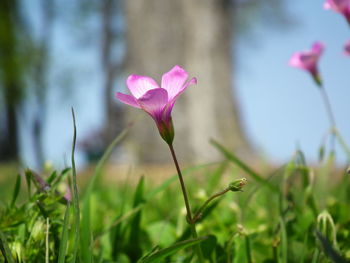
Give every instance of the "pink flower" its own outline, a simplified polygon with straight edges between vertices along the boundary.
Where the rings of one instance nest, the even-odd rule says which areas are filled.
[[[346,19],[349,24],[350,24],[350,0],[326,0],[326,2],[324,4],[324,8],[327,9],[331,9],[343,15]]]
[[[133,107],[141,109],[148,113],[155,121],[161,136],[168,144],[172,144],[174,136],[174,132],[171,115],[172,109],[177,99],[185,90],[190,84],[196,84],[197,82],[196,78],[193,78],[186,82],[188,78],[188,74],[184,69],[177,65],[176,64],[168,73],[163,74],[160,88],[155,80],[147,76],[131,75],[128,77],[126,83],[131,95],[124,94],[119,92],[115,96],[122,102]]]
[[[349,40],[345,43],[344,48],[344,54],[348,56],[350,56],[350,40]]]
[[[297,52],[293,54],[289,62],[289,65],[295,67],[300,68],[309,72],[312,76],[318,85],[321,85],[321,81],[318,70],[317,64],[320,57],[324,49],[324,45],[320,42],[316,42],[312,45],[311,50],[302,52]]]

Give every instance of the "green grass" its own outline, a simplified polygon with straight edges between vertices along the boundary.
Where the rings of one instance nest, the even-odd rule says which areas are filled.
[[[187,184],[193,210],[197,210],[209,196],[227,187],[230,182],[245,176],[248,181],[243,192],[229,192],[211,202],[205,209],[197,226],[199,239],[192,239],[185,218],[183,201],[176,175],[170,177],[162,182],[152,180],[146,176],[140,178],[137,186],[127,183],[111,183],[103,168],[107,162],[112,149],[127,134],[125,130],[106,151],[85,189],[80,189],[76,186],[74,157],[72,153],[72,168],[40,175],[28,169],[23,177],[14,175],[7,181],[2,181],[1,188],[7,189],[0,206],[0,262],[164,262],[197,262],[193,247],[200,243],[206,262],[240,263],[261,262],[347,262],[350,258],[350,191],[349,176],[344,169],[334,166],[334,156],[330,155],[316,167],[308,166],[302,153],[298,150],[289,162],[272,172],[260,172],[241,160],[217,142],[213,142],[214,147],[223,154],[224,160],[220,163],[201,165],[184,169],[184,178]],[[63,197],[62,187],[69,185],[73,198],[69,201]],[[129,180],[138,176],[130,173]]]

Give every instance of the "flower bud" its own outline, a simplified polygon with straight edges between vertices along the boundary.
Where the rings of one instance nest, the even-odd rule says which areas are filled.
[[[45,223],[39,220],[38,221],[37,220],[32,228],[31,233],[31,238],[35,241],[42,240],[44,238],[45,232]]]
[[[318,71],[314,73],[312,72],[311,74],[313,79],[317,85],[317,86],[321,87],[322,85],[322,80],[320,75]]]
[[[247,181],[246,178],[240,178],[242,179],[238,179],[234,181],[229,184],[229,189],[234,192],[238,191],[242,191],[242,188],[246,185]]]
[[[166,121],[161,121],[157,122],[157,126],[160,134],[163,139],[167,144],[171,145],[173,141],[174,137],[174,129],[172,121],[172,120],[171,116],[170,119]]]

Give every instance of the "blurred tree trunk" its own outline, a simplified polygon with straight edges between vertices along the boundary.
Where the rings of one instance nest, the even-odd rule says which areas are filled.
[[[101,55],[101,62],[103,70],[105,102],[106,122],[104,129],[104,139],[105,147],[109,145],[114,138],[122,128],[122,112],[120,106],[115,103],[115,98],[113,93],[114,81],[117,74],[121,72],[122,65],[121,61],[115,58],[113,55],[115,41],[119,34],[114,28],[113,24],[119,2],[119,0],[103,0],[101,3],[101,19],[102,31]]]
[[[16,34],[16,25],[18,17],[18,2],[14,0],[12,1],[1,1],[0,4],[0,83],[0,89],[3,100],[3,106],[1,114],[3,115],[4,122],[1,122],[0,131],[0,141],[1,145],[0,150],[0,161],[15,161],[19,158],[18,135],[18,127],[17,114],[16,110],[22,98],[22,85],[21,62],[18,52],[20,40]]]
[[[41,31],[41,38],[36,42],[37,50],[36,55],[33,60],[33,84],[36,95],[36,107],[32,127],[32,134],[37,167],[42,168],[45,161],[43,139],[43,130],[46,120],[47,106],[46,102],[48,86],[48,78],[50,65],[49,60],[50,46],[50,42],[52,38],[53,21],[55,13],[54,10],[54,0],[41,0],[41,13],[42,19],[41,24],[42,26]]]
[[[222,0],[181,0],[177,1],[157,0],[134,0],[125,2],[127,33],[126,37],[127,43],[126,69],[128,74],[150,75],[160,81],[161,75],[177,64],[181,65],[188,71],[190,75],[198,78],[198,84],[189,88],[175,104],[173,117],[175,128],[175,147],[181,159],[186,162],[211,161],[218,158],[218,153],[209,143],[210,138],[216,139],[232,150],[242,155],[249,155],[253,152],[243,131],[239,116],[239,106],[232,90],[232,75],[233,69],[231,51],[232,36],[231,17],[228,1]],[[161,162],[169,160],[165,144],[161,139],[151,118],[145,115],[143,119],[137,123],[129,137],[128,148],[135,152],[138,160],[150,162]],[[128,110],[130,121],[138,112],[133,109]]]

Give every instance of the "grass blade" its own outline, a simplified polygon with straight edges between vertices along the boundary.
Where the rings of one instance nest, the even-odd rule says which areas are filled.
[[[45,246],[45,263],[49,263],[49,227],[50,229],[49,221],[49,217],[47,217],[46,220],[46,229]]]
[[[21,185],[21,177],[18,173],[16,180],[15,187],[13,193],[13,195],[11,203],[11,207],[13,207],[17,199]]]
[[[99,161],[97,165],[94,173],[88,185],[84,195],[83,203],[82,216],[81,239],[81,251],[82,261],[88,263],[92,262],[92,250],[91,252],[92,239],[91,222],[90,215],[91,211],[90,202],[91,195],[97,181],[100,177],[102,170],[104,166],[111,154],[116,145],[126,136],[131,127],[130,125],[122,131],[112,142],[108,147]]]
[[[72,108],[73,125],[74,129],[73,137],[72,152],[71,159],[72,165],[73,185],[73,197],[74,209],[75,229],[75,236],[73,252],[73,257],[71,262],[75,263],[76,261],[77,254],[80,237],[79,235],[80,233],[80,215],[79,198],[78,194],[77,181],[76,177],[77,177],[75,164],[75,160],[74,153],[75,155],[76,137],[76,122],[75,118],[74,109]]]
[[[288,261],[288,247],[287,234],[284,220],[281,217],[280,219],[280,225],[281,243],[281,263],[287,263]]]
[[[140,233],[142,232],[140,228],[141,218],[142,214],[142,210],[140,209],[134,216],[129,225],[130,229],[129,243],[127,247],[127,252],[129,256],[130,259],[134,262],[136,262],[142,255],[142,249],[140,246]],[[139,182],[135,191],[134,198],[133,208],[137,207],[145,202],[144,197],[143,199],[144,187],[144,177],[142,176],[139,181]]]
[[[335,263],[345,263],[348,262],[344,259],[342,257],[333,247],[329,241],[317,230],[316,231],[316,236],[320,242],[322,246],[323,252]]]
[[[152,262],[153,263],[158,262],[166,257],[174,254],[181,249],[185,249],[185,248],[193,246],[202,242],[208,239],[208,237],[199,237],[199,238],[182,241],[175,244],[167,248],[159,250],[141,259],[140,263],[148,263]]]
[[[65,261],[66,250],[68,245],[68,229],[69,225],[70,209],[70,202],[68,202],[67,205],[64,217],[64,221],[63,226],[61,240],[59,250],[58,259],[58,263],[64,263]]]
[[[234,163],[255,180],[260,183],[268,187],[275,192],[278,192],[278,189],[259,174],[256,172],[241,160],[235,155],[231,152],[229,151],[220,144],[214,140],[209,141],[229,160]]]
[[[0,230],[0,250],[2,253],[5,259],[5,262],[11,263],[15,263],[15,261],[12,256],[11,252],[7,243],[7,241],[5,236]]]

